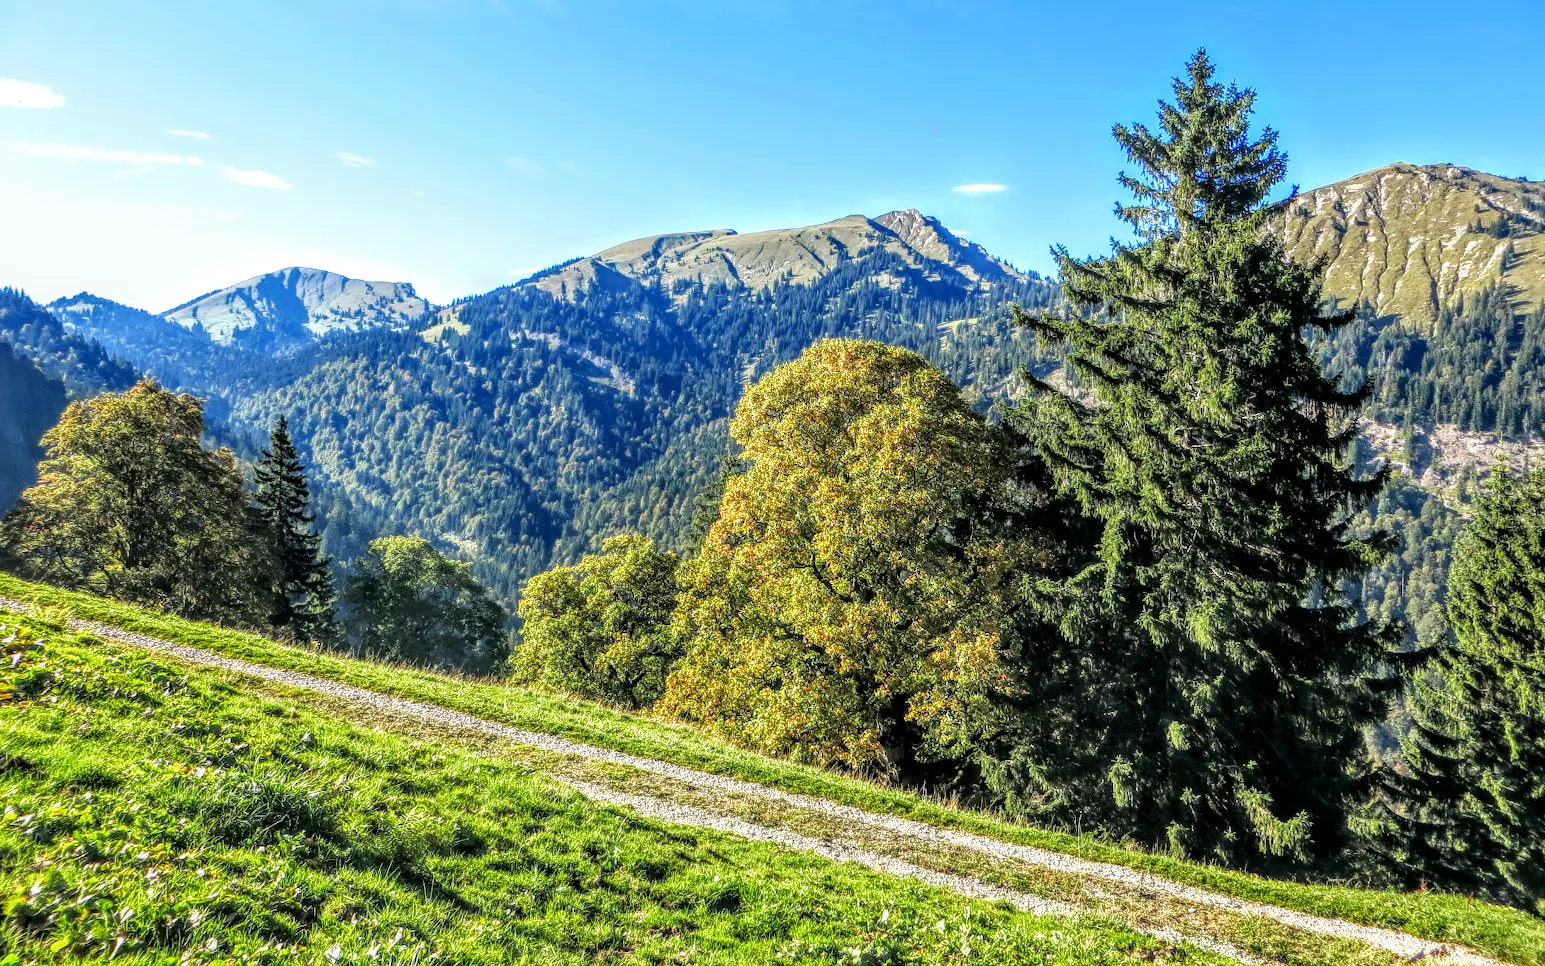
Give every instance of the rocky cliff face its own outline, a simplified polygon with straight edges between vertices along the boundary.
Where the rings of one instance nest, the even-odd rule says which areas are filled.
[[[1538,305],[1545,294],[1545,183],[1500,177],[1452,165],[1393,164],[1298,196],[1284,206],[1272,224],[1296,259],[1327,258],[1326,294],[1338,297],[1348,306],[1367,301],[1379,315],[1400,316],[1416,328],[1435,319],[1440,309],[1501,281],[1511,287],[1520,310]]]

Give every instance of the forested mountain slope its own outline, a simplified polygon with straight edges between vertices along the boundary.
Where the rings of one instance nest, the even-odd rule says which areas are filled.
[[[1006,304],[1051,305],[1057,287],[1010,266],[914,210],[741,235],[722,230],[655,236],[628,242],[433,313],[409,288],[299,269],[264,275],[189,303],[168,319],[82,293],[49,306],[64,327],[32,319],[22,344],[77,391],[126,383],[94,339],[174,388],[210,396],[213,420],[254,438],[285,413],[317,473],[318,499],[331,553],[347,560],[381,532],[421,533],[477,562],[480,573],[507,597],[535,570],[573,559],[609,533],[638,528],[670,548],[690,540],[697,497],[715,479],[725,445],[724,422],[745,385],[824,335],[859,336],[912,348],[944,367],[981,408],[1015,394],[1014,367],[1028,363],[1046,375],[1058,360],[1039,357],[1032,336],[1007,322]],[[1294,255],[1330,259],[1326,294],[1359,307],[1363,321],[1322,346],[1322,359],[1349,381],[1372,381],[1368,459],[1391,458],[1408,469],[1381,501],[1376,514],[1405,537],[1403,556],[1369,582],[1373,609],[1423,622],[1437,599],[1468,482],[1509,441],[1542,434],[1545,423],[1545,265],[1535,251],[1545,213],[1545,186],[1447,166],[1395,165],[1298,196],[1275,221]]]
[[[613,271],[613,282],[549,292],[539,283],[507,288],[455,305],[452,326],[440,321],[423,333],[378,332],[332,338],[308,356],[285,360],[232,393],[234,418],[257,426],[287,413],[298,438],[307,441],[324,497],[347,500],[358,535],[377,527],[429,534],[479,562],[482,575],[511,597],[523,578],[557,560],[571,560],[607,532],[641,527],[671,546],[687,538],[696,495],[713,477],[723,444],[722,425],[746,383],[825,335],[857,335],[912,347],[945,364],[984,398],[997,394],[1017,363],[1031,359],[1029,335],[1010,329],[1004,310],[1010,301],[1047,305],[1055,289],[1038,279],[1008,274],[992,286],[917,253],[878,246],[849,253],[821,274],[755,288],[721,278],[706,282],[647,274],[643,282]],[[329,520],[331,552],[347,555],[354,547],[338,538]]]

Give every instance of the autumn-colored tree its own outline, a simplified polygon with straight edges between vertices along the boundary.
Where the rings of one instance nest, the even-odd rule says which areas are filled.
[[[589,697],[636,707],[650,705],[662,694],[666,675],[681,652],[669,626],[676,599],[677,555],[657,550],[652,540],[634,533],[608,538],[599,554],[585,556],[578,565],[555,568],[532,578],[524,588],[517,611],[523,622],[521,640],[514,657],[515,676]]]
[[[229,450],[202,448],[203,400],[167,391],[148,379],[121,393],[109,393],[69,404],[57,425],[42,438],[47,455],[39,469],[39,482],[24,493],[4,520],[0,540],[18,571],[39,580],[165,608],[179,614],[260,625],[267,616],[263,589],[270,564],[262,540],[256,539],[238,465]]]
[[[830,339],[813,345],[797,360],[777,368],[746,393],[730,426],[745,469],[725,484],[721,508],[698,556],[684,566],[676,630],[688,643],[687,655],[670,677],[661,707],[753,748],[810,762],[914,775],[919,764],[966,755],[997,722],[1000,697],[1018,688],[1016,669],[1005,658],[1005,630],[1018,604],[1019,577],[1034,564],[1038,547],[1026,528],[1005,526],[1034,496],[1016,483],[1014,440],[970,409],[945,374],[912,352],[869,342]]]

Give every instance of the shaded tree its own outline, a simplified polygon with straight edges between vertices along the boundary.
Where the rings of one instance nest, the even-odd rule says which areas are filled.
[[[472,575],[469,564],[450,559],[422,538],[398,536],[375,539],[355,564],[343,588],[342,599],[347,607],[343,621],[355,655],[477,674],[489,674],[500,670],[508,654],[505,611]]]
[[[287,417],[281,416],[271,433],[270,444],[254,467],[256,515],[275,565],[270,587],[271,609],[269,625],[279,632],[303,641],[329,641],[335,636],[334,593],[331,563],[321,552],[321,535],[317,532],[305,470],[289,433]]]
[[[1414,883],[1421,881],[1464,892],[1479,892],[1545,914],[1545,470],[1520,474],[1497,468],[1473,508],[1474,516],[1456,544],[1444,610],[1453,633],[1431,649],[1428,667],[1415,678],[1410,704],[1414,725],[1404,744],[1409,773],[1391,778],[1399,800],[1390,812],[1399,835],[1392,857]]]

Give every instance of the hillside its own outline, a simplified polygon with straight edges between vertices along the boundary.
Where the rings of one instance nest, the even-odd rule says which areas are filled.
[[[257,276],[186,302],[161,314],[167,319],[186,328],[201,327],[214,342],[268,352],[309,341],[334,332],[403,327],[418,322],[432,307],[416,294],[411,284],[360,280],[317,269],[292,267]]]
[[[943,963],[963,944],[993,943],[996,962],[1029,964],[1099,951],[1103,962],[1227,962],[1117,925],[1056,919],[712,831],[665,825],[596,804],[502,750],[398,733],[295,697],[292,692],[62,631],[61,627],[7,615],[0,621],[6,659],[0,670],[0,718],[7,735],[3,769],[7,820],[0,828],[0,950],[33,962],[65,955],[142,963],[416,963],[772,962],[790,955],[825,963],[849,948],[906,956],[909,963]]]
[[[1332,966],[1413,961],[1538,966],[1545,937],[1530,915],[1436,892],[1408,894],[1281,882],[1119,849],[1101,841],[1012,824],[871,784],[734,750],[695,732],[567,698],[309,652],[254,637],[0,577],[0,616],[7,659],[0,663],[0,718],[11,737],[4,760],[13,820],[0,827],[0,886],[11,895],[0,937],[23,950],[119,951],[119,958],[220,953],[264,963],[325,952],[330,960],[584,962],[617,958],[651,962],[957,963],[966,947],[999,963],[1258,963]],[[40,605],[45,621],[18,615]]]
[[[1452,165],[1414,165],[1399,162],[1319,189],[1302,192],[1284,207],[1275,224],[1296,259],[1328,258],[1326,291],[1349,306],[1366,303],[1376,316],[1399,316],[1418,329],[1435,321],[1444,309],[1502,283],[1520,310],[1540,307],[1545,288],[1545,183],[1500,177]]]

